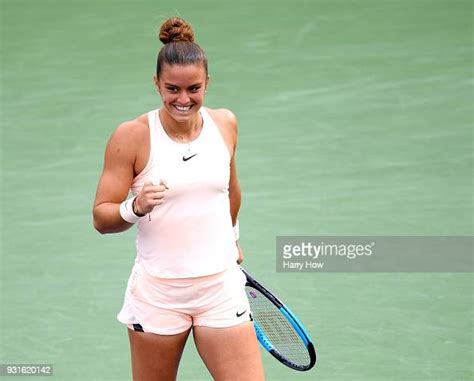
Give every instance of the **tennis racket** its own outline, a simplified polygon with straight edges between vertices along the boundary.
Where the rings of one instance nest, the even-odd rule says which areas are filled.
[[[316,362],[316,355],[314,347],[310,337],[306,332],[303,326],[292,312],[275,296],[268,290],[253,278],[245,269],[241,267],[247,279],[246,286],[246,292],[251,308],[254,326],[258,340],[265,349],[278,360],[285,365],[293,369],[301,371],[306,371],[312,368]]]

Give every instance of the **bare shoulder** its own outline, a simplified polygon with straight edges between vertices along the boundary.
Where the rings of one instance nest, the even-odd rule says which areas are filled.
[[[124,145],[134,146],[143,143],[147,139],[149,135],[148,130],[148,120],[145,113],[144,115],[141,115],[135,119],[129,120],[119,124],[115,130],[110,138],[109,143],[126,144]]]
[[[149,133],[147,116],[144,114],[135,119],[123,122],[115,129],[108,142],[106,150],[106,157],[120,159],[120,158],[128,162],[135,162],[137,158],[137,155],[140,151],[140,147],[145,147],[149,145]]]
[[[206,108],[209,114],[218,127],[225,142],[229,150],[231,158],[234,154],[237,143],[238,138],[238,134],[237,119],[233,112],[229,110],[224,108],[218,109],[214,109]]]
[[[238,126],[237,118],[234,113],[230,110],[225,108],[215,109],[206,108],[213,120],[221,127],[225,129],[230,129],[233,133],[237,134]]]
[[[135,119],[123,122],[117,127],[112,136],[111,139],[118,140],[129,140],[129,144],[135,141],[135,139],[141,140],[144,137],[148,136],[148,122],[146,114],[140,116]]]

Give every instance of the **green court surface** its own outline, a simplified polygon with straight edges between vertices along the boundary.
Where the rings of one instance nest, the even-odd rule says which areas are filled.
[[[231,108],[239,118],[240,136],[237,161],[244,199],[240,215],[241,241],[246,255],[245,266],[297,313],[313,338],[318,351],[318,365],[308,373],[299,373],[286,368],[262,351],[267,380],[473,380],[473,273],[277,273],[275,269],[275,237],[279,235],[473,236],[473,176],[472,1],[407,0],[208,1],[1,0],[1,280],[0,363],[54,363],[54,380],[131,380],[127,331],[116,319],[134,257],[134,230],[118,235],[100,236],[92,227],[91,210],[107,140],[117,124],[159,106],[160,100],[151,83],[159,44],[155,31],[164,19],[178,14],[193,24],[198,41],[209,55],[211,81],[206,106]],[[190,339],[183,358],[178,380],[207,380],[211,379]]]

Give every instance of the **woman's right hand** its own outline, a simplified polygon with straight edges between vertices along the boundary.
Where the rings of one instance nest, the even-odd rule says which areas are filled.
[[[144,215],[150,213],[156,206],[160,205],[164,202],[165,194],[166,190],[169,189],[165,181],[161,180],[159,185],[154,185],[151,181],[146,182],[137,196],[135,202],[135,211],[140,215]]]

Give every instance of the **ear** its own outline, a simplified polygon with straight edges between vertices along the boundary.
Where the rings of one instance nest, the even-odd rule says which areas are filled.
[[[161,96],[160,86],[160,84],[159,77],[155,75],[154,75],[153,79],[155,86],[156,89]]]
[[[208,87],[210,82],[210,78],[211,79],[209,75],[208,75],[205,82],[205,91],[207,92]]]

